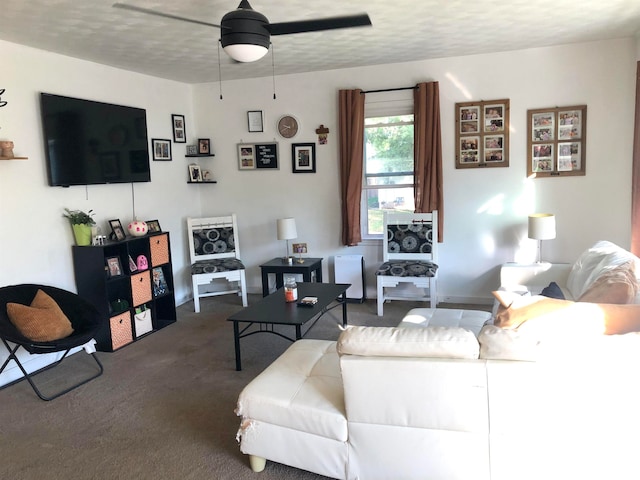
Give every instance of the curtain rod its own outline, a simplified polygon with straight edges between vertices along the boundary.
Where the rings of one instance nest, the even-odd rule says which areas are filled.
[[[359,93],[364,94],[370,93],[387,92],[393,91],[410,90],[414,90],[418,88],[417,86],[412,86],[414,87],[403,87],[386,89],[382,89],[365,91],[362,91]]]

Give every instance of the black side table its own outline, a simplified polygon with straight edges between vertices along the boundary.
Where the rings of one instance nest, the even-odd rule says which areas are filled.
[[[322,262],[323,258],[303,258],[303,263],[298,263],[298,259],[294,259],[292,265],[287,264],[281,257],[277,257],[261,265],[260,264],[262,279],[263,298],[269,295],[269,274],[275,274],[276,280],[276,289],[283,287],[283,274],[287,273],[296,274],[303,274],[303,282],[312,282],[312,273],[315,273],[315,282],[322,283]]]

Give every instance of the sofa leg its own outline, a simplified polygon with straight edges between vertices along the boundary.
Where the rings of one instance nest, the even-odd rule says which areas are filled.
[[[249,455],[250,466],[253,471],[257,473],[258,473],[263,471],[266,465],[266,458],[255,456],[253,455]]]

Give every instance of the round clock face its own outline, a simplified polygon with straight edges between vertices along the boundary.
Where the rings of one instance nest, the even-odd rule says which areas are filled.
[[[299,126],[297,119],[291,115],[283,115],[278,121],[277,127],[280,135],[285,138],[291,138],[295,136],[298,132]]]

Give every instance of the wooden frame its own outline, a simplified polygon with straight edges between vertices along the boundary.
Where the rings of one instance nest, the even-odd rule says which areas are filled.
[[[172,161],[171,143],[170,139],[152,139],[153,161]]]
[[[455,107],[456,129],[456,168],[503,167],[509,167],[509,123],[510,103],[509,99],[501,99],[497,100],[456,103]]]
[[[527,110],[527,176],[535,177],[580,176],[586,175],[586,134],[587,106],[582,104],[577,106],[559,107]]]
[[[253,144],[237,144],[238,154],[238,170],[252,170],[256,168],[255,145]]]
[[[126,236],[124,229],[119,219],[112,219],[114,220],[109,220],[109,224],[112,230],[113,238],[114,236],[115,240],[120,241],[125,240]]]
[[[186,143],[186,134],[185,119],[184,115],[172,114],[172,119],[173,141],[176,143]]]
[[[247,112],[248,122],[248,132],[263,132],[263,114],[261,110]]]
[[[299,143],[297,144],[292,144],[292,169],[293,173],[316,173],[315,143]]]

